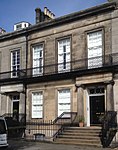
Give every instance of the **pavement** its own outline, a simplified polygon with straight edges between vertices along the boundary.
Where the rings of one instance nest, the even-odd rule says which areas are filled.
[[[19,139],[15,139],[13,140],[8,140],[9,145],[8,148],[2,148],[5,150],[118,150],[118,145],[112,146],[114,147],[104,148],[95,147],[83,146],[73,145],[57,144],[44,142],[40,142],[39,140],[39,142],[27,141]]]

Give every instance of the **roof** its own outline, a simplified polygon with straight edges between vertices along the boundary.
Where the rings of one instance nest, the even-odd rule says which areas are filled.
[[[79,20],[83,18],[92,16],[98,14],[103,13],[114,10],[116,7],[116,3],[114,2],[112,3],[104,3],[104,4],[93,7],[77,12],[66,15],[58,18],[42,22],[38,23],[39,24],[32,25],[19,31],[9,32],[11,33],[6,33],[2,35],[0,35],[0,41],[12,38],[15,38],[19,36],[27,35],[33,32],[35,32],[46,29],[46,28],[50,28],[56,26],[57,26],[68,23],[74,21]]]

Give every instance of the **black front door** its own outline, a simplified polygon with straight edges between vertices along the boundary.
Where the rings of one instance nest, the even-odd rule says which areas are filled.
[[[12,99],[13,103],[13,119],[17,121],[19,120],[19,103],[20,95],[16,95],[18,94],[14,95],[13,95],[11,99]]]
[[[13,116],[14,120],[17,120],[18,122],[19,116],[19,101],[14,101],[13,104]]]
[[[16,112],[14,113],[19,113],[19,101],[14,101],[13,104],[13,113]]]
[[[104,95],[99,95],[101,96],[90,96],[90,125],[99,125],[100,123],[100,116],[104,114],[105,112],[105,104]]]

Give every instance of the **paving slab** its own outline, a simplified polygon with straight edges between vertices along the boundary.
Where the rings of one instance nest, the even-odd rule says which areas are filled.
[[[39,142],[41,141],[37,142],[27,141],[23,140],[15,139],[14,140],[10,140],[8,141],[9,145],[9,147],[5,150],[118,150],[118,146],[116,145],[113,147],[105,148],[95,147],[83,146],[73,145],[61,144],[57,144],[45,142]]]

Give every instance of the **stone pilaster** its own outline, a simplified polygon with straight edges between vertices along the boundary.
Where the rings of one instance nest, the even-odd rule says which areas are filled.
[[[114,111],[114,101],[113,88],[114,82],[113,81],[104,82],[106,83],[106,110],[109,111]]]
[[[77,111],[78,115],[82,115],[83,117],[84,113],[84,102],[82,101],[84,101],[83,97],[84,91],[84,85],[76,85],[76,88],[78,88],[78,92],[77,105]]]
[[[26,106],[25,101],[25,94],[24,93],[20,93],[20,97],[19,108],[19,113],[21,113],[25,114],[25,104]]]

